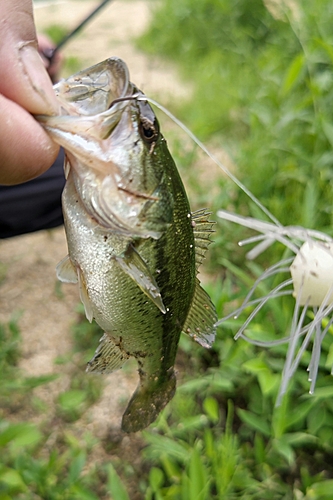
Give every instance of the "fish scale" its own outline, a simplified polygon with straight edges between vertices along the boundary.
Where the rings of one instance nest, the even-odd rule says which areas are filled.
[[[62,199],[69,255],[57,266],[57,275],[61,281],[78,283],[88,321],[95,320],[105,332],[94,356],[87,366],[87,372],[109,373],[121,367],[129,358],[134,357],[138,361],[139,384],[129,403],[122,420],[122,429],[128,433],[143,429],[153,422],[174,394],[176,386],[174,367],[181,332],[186,333],[206,348],[211,346],[215,336],[216,311],[207,293],[201,288],[197,273],[208,246],[213,224],[208,218],[209,214],[204,209],[192,214],[182,181],[163,137],[153,111],[140,92],[129,80],[127,67],[121,59],[111,58],[56,85],[55,90],[62,107],[62,115],[53,117],[37,117],[53,139],[65,148],[67,180]]]

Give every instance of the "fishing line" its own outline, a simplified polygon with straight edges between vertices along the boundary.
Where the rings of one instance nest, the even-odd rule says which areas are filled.
[[[143,101],[147,101],[154,105],[167,115],[175,123],[195,142],[228,177],[251,199],[266,215],[275,225],[282,228],[283,226],[278,220],[259,200],[237,177],[233,175],[227,167],[221,163],[219,159],[209,151],[205,145],[186,127],[186,125],[179,120],[166,108],[153,99],[145,95],[143,96],[137,96],[137,100]]]

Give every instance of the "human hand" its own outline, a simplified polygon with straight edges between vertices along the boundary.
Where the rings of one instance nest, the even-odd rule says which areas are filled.
[[[0,57],[0,184],[15,184],[23,182],[38,176],[50,167],[56,158],[59,148],[49,137],[44,130],[33,117],[32,114],[57,114],[58,106],[51,82],[37,49],[37,41],[33,16],[32,0],[0,0],[0,30],[1,34]]]

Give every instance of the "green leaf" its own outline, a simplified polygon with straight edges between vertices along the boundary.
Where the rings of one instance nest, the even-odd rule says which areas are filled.
[[[150,454],[157,458],[167,455],[172,459],[180,461],[184,463],[188,463],[189,452],[190,446],[185,442],[176,440],[165,436],[155,435],[149,433],[145,433],[145,437],[148,442],[151,446],[150,450]]]
[[[207,495],[209,482],[208,481],[208,474],[204,465],[202,461],[201,456],[198,449],[194,448],[190,459],[189,470],[189,500],[205,500]]]
[[[21,423],[19,424],[12,424],[7,427],[3,432],[0,432],[0,446],[4,446],[9,443],[13,446],[21,447],[33,445],[37,444],[42,438],[42,434],[41,433],[36,426],[28,423]]]
[[[16,491],[22,491],[22,492],[27,490],[27,487],[24,482],[21,476],[16,470],[7,468],[8,469],[6,469],[0,473],[0,486],[2,482],[8,489]]]
[[[308,400],[302,403],[298,403],[294,408],[288,408],[286,417],[284,430],[293,426],[296,424],[300,424],[307,416],[311,410],[311,409],[316,403],[312,400]],[[279,410],[277,409],[274,411],[276,412]]]
[[[82,390],[69,390],[59,395],[58,401],[63,410],[71,410],[75,409],[85,401],[86,397],[86,392]]]
[[[211,397],[206,397],[203,403],[203,407],[206,413],[212,422],[216,423],[219,419],[219,407],[217,402],[215,398]]]
[[[99,500],[99,498],[90,491],[85,488],[81,485],[80,484],[76,484],[71,486],[70,490],[71,498],[75,499],[76,500]]]
[[[86,461],[86,456],[85,452],[81,451],[73,460],[70,466],[69,473],[69,479],[70,483],[72,483],[76,482],[79,478]]]
[[[292,465],[295,461],[295,453],[292,447],[283,436],[279,439],[274,439],[272,444],[273,444],[274,449],[282,456],[286,459],[289,465]]]
[[[306,499],[309,500],[331,500],[332,498],[333,486],[333,479],[332,479],[324,481],[315,483],[312,486],[306,490]]]
[[[149,482],[154,493],[155,493],[160,489],[163,484],[164,480],[164,475],[160,468],[154,467],[152,467],[149,473]]]
[[[41,385],[44,385],[55,380],[59,378],[59,374],[52,374],[48,375],[44,375],[37,377],[24,378],[24,387],[28,389],[33,389]]]
[[[315,228],[316,224],[317,214],[318,199],[319,195],[318,185],[318,181],[313,181],[309,180],[306,185],[304,195],[302,214],[301,224],[305,227],[310,228]]]
[[[299,53],[292,61],[287,70],[284,81],[282,87],[282,94],[287,95],[297,82],[301,74],[305,61],[305,57],[303,53]]]
[[[278,388],[280,381],[280,376],[277,374],[273,374],[268,370],[265,372],[260,372],[258,375],[258,380],[262,394],[265,396],[270,395],[268,394],[276,393],[276,389]]]
[[[172,459],[166,455],[162,455],[160,458],[163,468],[168,479],[172,482],[176,482],[178,483],[181,477],[182,472],[182,468]]]
[[[238,415],[243,422],[251,428],[269,437],[271,433],[270,428],[270,427],[267,421],[255,414],[249,411],[247,411],[243,409],[238,409],[237,412]]]
[[[318,431],[325,422],[327,414],[327,411],[325,407],[321,404],[314,407],[309,413],[307,418],[308,426],[310,433],[316,435]]]
[[[296,447],[299,446],[313,445],[318,444],[318,438],[315,436],[310,435],[309,433],[303,432],[294,432],[292,433],[288,433],[284,434],[283,439],[284,439],[290,444]]]
[[[112,464],[107,465],[108,478],[108,482],[107,483],[109,492],[112,498],[118,500],[130,500],[130,499],[127,492],[125,487],[119,477],[114,468]]]
[[[315,404],[323,399],[325,399],[332,398],[333,394],[333,385],[328,385],[330,386],[316,388],[314,394],[305,394],[303,397],[307,399],[311,399]]]
[[[333,147],[333,126],[331,123],[327,122],[324,120],[322,120],[322,125],[323,131],[327,139],[332,147]]]
[[[249,360],[243,363],[242,366],[245,370],[253,374],[257,374],[261,371],[267,371],[268,368],[267,365],[262,358],[263,357],[258,357]]]

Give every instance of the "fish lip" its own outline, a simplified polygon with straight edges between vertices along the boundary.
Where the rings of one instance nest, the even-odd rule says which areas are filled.
[[[107,111],[115,99],[121,99],[133,92],[129,77],[129,71],[125,62],[118,57],[112,57],[91,67],[87,70],[83,70],[64,80],[62,80],[53,87],[58,98],[66,114],[89,116],[100,114]]]
[[[126,63],[119,58],[113,57],[79,72],[68,78],[57,83],[54,87],[58,100],[61,106],[61,114],[56,116],[38,115],[34,116],[51,135],[55,141],[66,148],[78,136],[84,137],[91,136],[98,140],[107,138],[112,132],[119,122],[123,111],[129,104],[128,100],[134,100],[137,94],[136,89],[129,79],[129,73]]]

